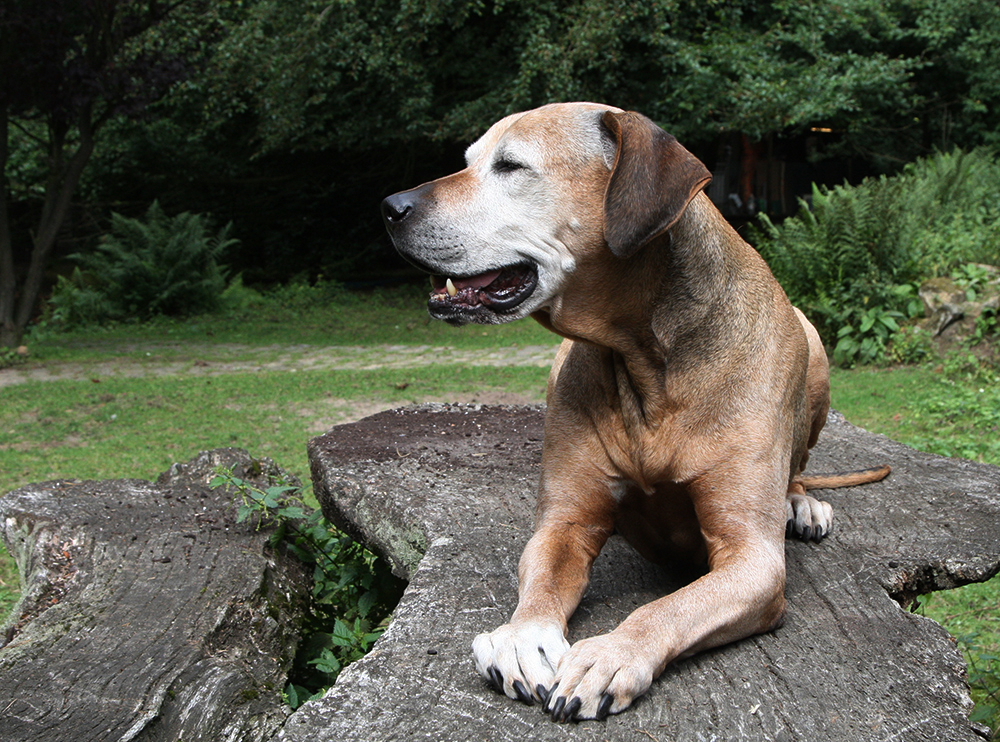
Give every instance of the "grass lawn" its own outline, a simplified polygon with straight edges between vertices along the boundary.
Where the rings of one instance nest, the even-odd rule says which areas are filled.
[[[273,358],[301,346],[425,345],[464,348],[552,345],[559,340],[531,321],[496,327],[453,328],[426,320],[423,287],[353,295],[317,297],[315,289],[292,287],[266,301],[252,294],[235,298],[226,314],[180,322],[167,320],[84,332],[39,334],[31,344],[32,362],[58,367],[73,363],[85,369],[80,378],[61,381],[36,381],[0,388],[0,494],[28,483],[57,478],[153,478],[174,462],[188,460],[204,449],[235,445],[274,459],[308,484],[307,440],[333,425],[385,407],[428,401],[541,401],[548,370],[531,367],[480,368],[446,364],[400,369],[247,371],[209,376],[181,375],[93,378],[86,374],[87,365],[122,359],[151,363]],[[832,376],[834,406],[854,423],[925,450],[1000,464],[1000,389],[977,380],[922,368],[835,370]],[[961,637],[974,671],[975,695],[984,715],[994,725],[999,665],[988,657],[1000,655],[1000,579],[928,597],[921,610]],[[0,552],[0,615],[16,600],[18,581],[12,560]]]

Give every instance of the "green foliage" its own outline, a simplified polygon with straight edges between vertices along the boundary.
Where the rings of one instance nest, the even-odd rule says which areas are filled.
[[[813,320],[823,337],[836,338],[835,359],[838,363],[872,362],[882,357],[901,321],[918,316],[922,310],[915,286],[925,279],[955,271],[963,286],[974,294],[984,286],[989,274],[974,264],[1000,262],[1000,205],[995,197],[996,183],[1000,181],[1000,162],[987,150],[956,151],[937,154],[907,166],[899,175],[865,179],[859,186],[814,187],[811,203],[803,201],[799,213],[777,226],[762,214],[756,240],[758,248],[793,301]]]
[[[206,27],[205,65],[152,108],[153,121],[109,120],[98,143],[86,197],[100,211],[108,203],[160,201],[174,210],[208,211],[233,222],[244,244],[227,261],[251,285],[269,284],[306,271],[350,281],[401,269],[375,211],[384,195],[452,171],[461,160],[460,149],[504,114],[559,100],[595,100],[643,111],[689,145],[708,144],[722,131],[742,131],[755,138],[800,133],[815,125],[834,129],[845,153],[887,172],[936,147],[972,146],[1000,139],[993,111],[1000,106],[1000,5],[972,0],[842,0],[707,0],[566,0],[369,0],[363,3],[320,0],[257,0],[212,4],[199,16]]]
[[[282,545],[306,564],[313,566],[313,586],[309,613],[303,630],[304,634],[286,692],[289,704],[295,708],[332,685],[342,668],[366,654],[385,629],[401,593],[401,582],[393,577],[386,563],[381,561],[348,536],[338,531],[317,511],[307,509],[299,496],[301,488],[291,484],[278,485],[262,490],[226,471],[220,471],[210,485],[233,487],[239,495],[238,522],[255,519],[257,527],[274,528],[269,540],[273,548]]]
[[[220,119],[252,113],[263,148],[345,148],[378,141],[444,138],[468,141],[501,115],[557,100],[601,100],[642,110],[686,140],[703,139],[724,128],[743,131],[755,137],[823,122],[843,129],[858,151],[915,154],[925,151],[928,132],[943,146],[959,141],[979,143],[993,126],[983,114],[1000,96],[996,41],[1000,36],[1000,9],[969,0],[917,0],[902,5],[875,0],[846,0],[833,4],[819,0],[742,0],[698,2],[691,0],[574,0],[562,3],[515,0],[374,0],[363,4],[302,0],[260,0],[232,19],[229,36],[218,47],[209,82],[213,111]]]
[[[979,633],[973,633],[956,637],[967,660],[969,682],[972,689],[972,695],[976,705],[970,717],[972,721],[988,725],[994,732],[994,739],[1000,728],[1000,657],[995,651],[981,645]]]
[[[95,252],[75,256],[81,265],[69,278],[61,277],[51,299],[53,322],[76,326],[109,320],[146,319],[155,315],[184,316],[212,310],[217,307],[226,284],[224,272],[218,261],[225,251],[238,242],[229,236],[231,225],[227,225],[214,236],[209,234],[209,217],[185,212],[169,218],[155,201],[148,210],[144,220],[128,218],[119,214],[113,214],[111,234],[105,236]]]
[[[900,330],[899,321],[904,315],[900,312],[875,306],[860,312],[857,321],[857,325],[845,324],[837,331],[838,342],[834,349],[834,361],[841,366],[851,366],[857,363],[866,364],[874,362],[883,356],[892,335]]]
[[[1000,308],[993,306],[987,306],[983,311],[981,315],[977,318],[974,332],[970,339],[971,345],[977,345],[988,340],[996,340],[998,335],[1000,335]]]
[[[917,364],[922,363],[933,358],[935,352],[932,333],[916,325],[908,325],[902,327],[892,335],[890,344],[887,350],[886,360],[894,364]]]
[[[951,275],[957,286],[965,290],[967,301],[975,301],[991,280],[995,278],[994,272],[989,266],[973,263],[968,263],[955,268]]]

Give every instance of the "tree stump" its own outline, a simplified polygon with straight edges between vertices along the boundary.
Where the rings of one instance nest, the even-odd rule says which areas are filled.
[[[1000,468],[925,454],[852,426],[835,413],[810,461],[812,472],[846,470],[891,463],[895,471],[885,482],[821,493],[836,508],[835,532],[821,544],[787,542],[789,616],[783,628],[674,663],[632,710],[603,721],[556,725],[538,710],[508,699],[489,688],[474,670],[470,646],[475,635],[505,622],[516,604],[516,563],[530,534],[540,463],[543,412],[532,408],[432,406],[387,412],[334,429],[309,444],[314,482],[325,513],[389,559],[409,584],[390,626],[371,654],[347,668],[325,698],[307,704],[289,718],[277,738],[283,742],[414,740],[606,740],[627,741],[724,740],[821,741],[891,740],[980,741],[986,732],[969,721],[970,702],[962,658],[950,636],[937,623],[905,610],[914,595],[990,578],[1000,568]],[[677,578],[645,562],[615,537],[596,563],[592,585],[571,623],[571,641],[608,631],[636,607],[678,587]]]
[[[217,466],[235,467],[236,475],[265,486],[277,469],[271,465],[262,471],[244,450],[220,449],[173,467],[155,483],[141,480],[47,482],[22,488],[0,499],[0,522],[6,542],[18,562],[25,582],[22,600],[6,628],[0,655],[0,737],[6,742],[86,742],[92,740],[205,740],[264,740],[270,738],[288,714],[281,695],[297,642],[309,581],[300,564],[266,548],[267,533],[235,522],[234,493],[207,488]]]

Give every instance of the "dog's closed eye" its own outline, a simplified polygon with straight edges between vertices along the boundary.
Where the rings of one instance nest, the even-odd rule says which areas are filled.
[[[502,174],[509,173],[521,170],[528,170],[527,166],[521,163],[506,157],[501,157],[493,163],[492,168],[494,172]]]

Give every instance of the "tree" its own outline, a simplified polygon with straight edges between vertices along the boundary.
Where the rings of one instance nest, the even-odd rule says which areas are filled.
[[[882,147],[903,160],[925,153],[933,145],[948,146],[953,135],[975,136],[977,145],[997,129],[985,116],[1000,100],[1000,7],[973,0],[654,0],[638,3],[628,0],[369,0],[363,3],[322,0],[260,0],[248,9],[239,30],[221,45],[214,74],[219,109],[257,110],[257,138],[263,149],[346,149],[379,140],[470,139],[503,114],[557,100],[597,100],[640,109],[686,140],[708,140],[721,130],[737,130],[755,137],[799,131],[817,125],[837,127],[862,152]]]
[[[300,274],[345,279],[380,273],[394,260],[376,209],[380,197],[458,166],[461,148],[504,114],[557,100],[598,100],[644,112],[706,157],[714,155],[719,133],[740,132],[753,139],[778,139],[817,127],[838,132],[840,153],[863,159],[872,171],[890,171],[936,148],[1000,143],[1000,130],[992,113],[1000,107],[1000,4],[971,0],[577,0],[238,0],[207,4],[214,16],[191,14],[184,33],[195,37],[216,23],[205,64],[145,111],[156,120],[139,124],[121,115],[108,120],[81,189],[103,222],[110,208],[135,217],[156,198],[169,211],[209,212],[233,225],[242,245],[226,261],[249,282],[275,282]],[[153,35],[183,39],[168,19]],[[21,119],[15,138],[30,129]]]
[[[139,115],[189,73],[191,60],[200,42],[183,24],[168,28],[167,22],[186,3],[193,6],[193,0],[45,0],[5,0],[0,6],[0,193],[0,347],[18,345],[35,310],[48,261],[71,206],[73,194],[92,155],[101,129],[117,115]],[[43,150],[45,177],[36,228],[30,236],[26,271],[18,268],[11,220],[8,175],[12,127]]]

